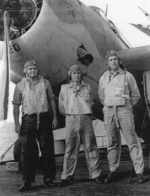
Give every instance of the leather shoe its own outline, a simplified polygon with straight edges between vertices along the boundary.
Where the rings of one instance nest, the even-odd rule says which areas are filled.
[[[145,182],[146,182],[146,180],[143,175],[144,174],[141,173],[137,174],[138,182],[140,184],[141,184]]]
[[[115,174],[115,172],[109,172],[108,176],[105,180],[104,182],[106,183],[110,183],[114,180]]]
[[[62,187],[72,184],[74,180],[74,176],[70,176],[66,179],[62,179],[59,183],[58,186],[61,187]]]
[[[62,179],[59,183],[59,187],[62,187],[66,186],[70,184],[70,180],[66,179]]]
[[[53,180],[49,179],[45,180],[44,179],[44,184],[48,186],[49,187],[54,187],[58,186],[58,183]]]
[[[27,191],[31,189],[31,184],[27,182],[24,182],[19,189],[19,192],[22,192]]]

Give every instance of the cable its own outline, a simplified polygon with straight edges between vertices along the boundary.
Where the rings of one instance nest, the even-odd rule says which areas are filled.
[[[9,150],[16,144],[20,137],[11,145],[11,146],[7,148],[5,152],[1,155],[0,160],[0,166],[1,164],[3,159]]]

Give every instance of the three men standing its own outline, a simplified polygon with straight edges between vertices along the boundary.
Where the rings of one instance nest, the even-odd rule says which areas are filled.
[[[37,65],[33,59],[25,63],[24,68],[25,77],[16,86],[13,99],[15,126],[16,132],[21,136],[21,154],[23,173],[23,179],[24,181],[19,191],[29,190],[33,181],[35,180],[35,170],[37,146],[36,140],[38,140],[42,154],[44,183],[49,186],[55,186],[55,176],[56,168],[55,164],[54,147],[52,128],[56,128],[58,123],[56,113],[56,109],[54,100],[54,96],[51,85],[48,80],[44,79],[39,73]],[[105,128],[107,132],[108,140],[108,159],[110,172],[105,181],[107,184],[113,180],[120,163],[121,149],[121,141],[120,132],[121,130],[126,140],[137,177],[139,183],[143,183],[145,179],[143,175],[144,167],[143,153],[140,142],[135,131],[134,123],[134,119],[132,111],[132,106],[135,105],[140,97],[140,94],[135,80],[132,74],[120,67],[120,62],[115,50],[107,51],[106,58],[108,69],[101,77],[99,81],[98,93],[101,102],[104,106],[103,110],[104,114],[104,118]],[[72,181],[76,167],[81,141],[83,143],[89,174],[89,178],[94,179],[96,182],[101,183],[101,170],[99,156],[91,118],[93,102],[90,85],[83,82],[83,77],[81,69],[79,65],[72,65],[69,70],[68,73],[69,84],[62,85],[59,97],[59,110],[66,118],[66,145],[64,158],[63,171],[61,178],[60,186],[66,186]],[[22,122],[21,127],[19,122],[20,106],[22,106]]]

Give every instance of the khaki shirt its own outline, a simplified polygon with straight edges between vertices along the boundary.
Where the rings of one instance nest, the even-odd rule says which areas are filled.
[[[82,82],[80,86],[76,89],[73,87],[72,83],[64,85],[61,86],[61,90],[59,96],[59,109],[62,114],[64,109],[66,115],[68,114],[72,115],[85,114],[91,114],[92,112],[92,102],[91,89],[89,84],[86,84]]]
[[[117,85],[119,86],[120,85],[120,81],[123,76],[124,78],[124,73],[126,78],[124,85],[124,95],[123,95],[125,99],[125,107],[130,107],[136,104],[140,97],[140,95],[138,87],[136,82],[135,79],[132,74],[127,71],[124,72],[120,67],[119,70],[113,74],[113,73],[110,72],[110,70],[108,70],[100,77],[98,89],[98,93],[100,100],[103,105],[105,105],[105,87],[109,82],[113,82]]]
[[[28,80],[27,78],[23,78],[16,86],[14,92],[13,100],[12,103],[20,106],[21,104],[22,106],[22,111],[23,115],[28,113],[28,107],[30,106],[28,106],[25,94],[26,91],[27,93],[27,90],[25,86],[26,82],[24,81]],[[48,97],[49,98],[51,98],[50,99],[54,97],[54,96],[50,82],[48,80],[44,79],[44,88],[46,89],[43,89],[46,94],[47,91]],[[33,100],[33,102],[37,91],[39,87],[38,82],[39,84],[38,80],[34,85],[33,83],[30,90],[31,90],[30,96],[31,95],[32,97],[32,94],[34,95]],[[46,110],[50,109],[48,103],[47,107],[49,108],[45,109],[47,108],[43,109]],[[49,100],[48,101],[46,97],[46,102],[49,101]],[[29,83],[30,83],[30,81],[26,81]],[[33,111],[34,114],[36,112],[34,111]],[[38,76],[41,77],[43,76]],[[32,114],[32,111],[30,111],[31,112]],[[30,102],[32,102],[31,100]],[[29,85],[30,87],[30,84]],[[33,90],[33,93],[32,92]]]

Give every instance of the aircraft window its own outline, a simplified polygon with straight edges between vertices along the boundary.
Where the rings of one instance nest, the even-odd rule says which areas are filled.
[[[110,20],[108,20],[108,23],[110,27],[119,38],[129,47],[130,45],[127,41],[124,36],[119,30],[119,28],[118,30],[114,23]]]
[[[105,15],[104,11],[101,9],[97,7],[93,6],[89,6],[92,10],[96,12],[98,15],[103,17],[109,25],[112,30],[119,36],[119,33],[114,24],[110,19],[109,21]]]
[[[82,4],[80,0],[77,0],[80,6]]]
[[[102,16],[106,21],[107,19],[103,10],[97,7],[93,6],[89,6],[89,8],[90,8],[94,11],[100,16]]]
[[[107,18],[103,10],[97,7],[93,6],[89,6],[89,8],[90,8],[100,16],[102,16],[105,21],[106,21],[109,26],[120,39],[128,46],[130,45],[126,40],[122,34],[116,27],[115,25],[111,20],[107,19]]]
[[[96,12],[98,15],[103,17],[108,23],[111,29],[117,34],[119,34],[113,22],[112,21],[107,19],[103,10],[97,7],[93,6],[89,6],[92,10]]]
[[[4,38],[3,19],[3,14],[6,9],[9,13],[11,18],[10,23],[10,38],[11,40],[15,39],[23,34],[28,30],[29,30],[36,20],[40,12],[42,6],[43,0],[2,0],[0,3],[0,40],[3,40]]]
[[[114,23],[110,20],[108,20],[110,28],[117,34],[119,35],[119,33]]]

